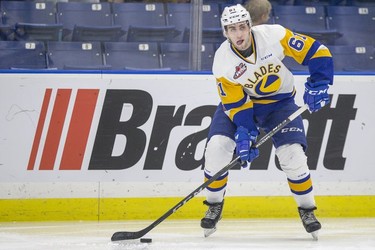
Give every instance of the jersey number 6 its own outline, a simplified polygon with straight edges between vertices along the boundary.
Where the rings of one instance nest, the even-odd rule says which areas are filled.
[[[289,46],[297,51],[301,51],[303,48],[305,43],[304,42],[304,41],[306,38],[298,34],[294,33],[295,36],[291,37],[289,40],[288,44]]]

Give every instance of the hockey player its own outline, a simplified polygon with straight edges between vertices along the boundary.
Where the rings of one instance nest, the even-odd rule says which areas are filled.
[[[259,150],[253,147],[260,129],[267,133],[287,117],[299,108],[295,103],[295,94],[294,79],[292,74],[282,62],[285,56],[293,57],[298,63],[308,66],[310,75],[307,79],[303,100],[308,106],[310,112],[316,112],[329,103],[328,87],[333,84],[333,64],[331,54],[326,47],[310,37],[295,33],[279,25],[260,25],[252,27],[250,14],[241,4],[224,8],[221,18],[223,33],[227,40],[222,43],[215,54],[213,66],[213,73],[216,79],[217,88],[221,101],[214,115],[209,132],[207,145],[205,153],[205,165],[204,174],[206,179],[210,178],[232,160],[234,150],[241,160],[241,165],[245,167],[259,155]],[[296,201],[303,226],[317,240],[317,232],[322,226],[313,214],[316,207],[313,191],[313,187],[305,153],[307,145],[302,119],[300,116],[274,135],[272,139],[281,168],[286,175],[291,192]],[[224,202],[224,198],[228,177],[228,171],[207,187],[205,204],[209,207],[201,223],[206,237],[216,231],[216,225],[221,218]]]

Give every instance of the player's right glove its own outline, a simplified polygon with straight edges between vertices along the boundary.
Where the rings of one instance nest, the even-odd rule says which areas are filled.
[[[328,87],[329,82],[327,81],[321,81],[315,82],[313,83],[308,80],[305,84],[305,91],[303,97],[304,103],[308,105],[308,108],[310,112],[315,112],[319,110],[330,102],[328,91],[329,85]]]
[[[259,150],[256,148],[251,146],[255,145],[256,139],[258,135],[258,131],[252,131],[248,132],[248,129],[245,128],[241,126],[236,129],[237,130],[235,134],[236,149],[236,153],[240,158],[242,163],[241,166],[245,167],[247,166],[246,162],[251,162],[256,158],[259,156]]]

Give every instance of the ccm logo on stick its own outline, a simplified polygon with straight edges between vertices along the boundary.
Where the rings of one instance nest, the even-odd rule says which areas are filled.
[[[303,130],[296,127],[292,127],[288,128],[285,128],[281,129],[281,133],[294,132],[303,132]]]

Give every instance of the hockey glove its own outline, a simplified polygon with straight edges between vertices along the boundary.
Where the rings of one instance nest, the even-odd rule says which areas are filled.
[[[305,84],[305,91],[303,97],[304,103],[308,105],[308,108],[310,112],[315,112],[319,110],[326,105],[329,104],[330,100],[328,93],[328,81],[321,81],[313,83],[309,81],[308,80]]]
[[[242,163],[241,164],[242,168],[247,166],[247,162],[251,162],[256,158],[259,156],[259,151],[256,147],[252,147],[255,143],[258,135],[258,131],[250,131],[250,134],[247,129],[241,126],[236,129],[237,130],[235,134],[236,149],[236,153],[240,158]]]

